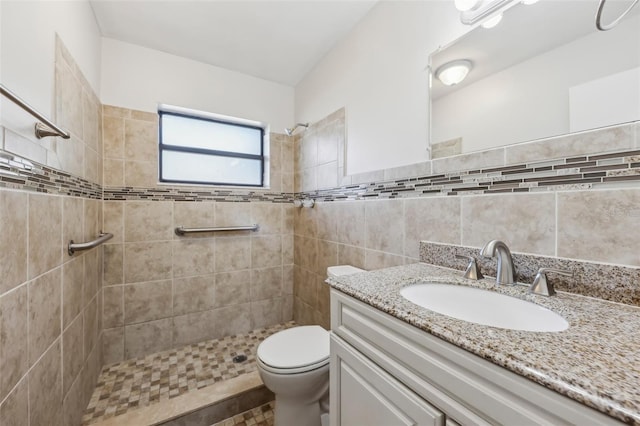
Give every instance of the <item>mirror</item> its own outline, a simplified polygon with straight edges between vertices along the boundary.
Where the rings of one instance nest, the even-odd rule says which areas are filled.
[[[572,1],[544,0],[530,5],[518,4],[505,11],[502,22],[490,30],[479,26],[460,38],[430,55],[431,82],[430,86],[431,120],[430,144],[433,158],[488,149],[501,146],[640,120],[640,6],[635,8],[612,30],[604,32],[596,30],[594,17],[598,4],[597,0]],[[473,66],[466,78],[458,84],[446,87],[434,74],[442,65],[457,60],[470,60]],[[619,1],[607,0],[607,17],[627,8],[630,0]]]

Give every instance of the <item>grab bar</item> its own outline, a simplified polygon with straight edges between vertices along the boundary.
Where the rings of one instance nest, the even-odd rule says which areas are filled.
[[[86,250],[96,247],[114,237],[112,233],[102,233],[102,231],[96,239],[89,242],[81,243],[75,243],[72,239],[68,245],[68,253],[71,257],[75,251],[79,251]]]
[[[38,112],[31,106],[3,85],[0,83],[0,93],[37,119],[44,123],[35,123],[35,134],[38,139],[51,136],[59,136],[65,139],[70,139],[70,134],[59,127],[52,122],[43,115]]]
[[[189,233],[217,232],[224,231],[237,231],[248,230],[255,231],[259,230],[259,224],[255,224],[250,226],[241,226],[219,227],[197,228],[185,228],[181,226],[175,228],[175,233],[179,236],[183,236]]]

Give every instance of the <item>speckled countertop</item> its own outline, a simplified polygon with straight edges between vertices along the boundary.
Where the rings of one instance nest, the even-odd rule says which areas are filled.
[[[564,395],[625,422],[640,425],[640,308],[562,292],[553,297],[529,295],[525,286],[495,287],[495,279],[488,278],[478,281],[464,279],[460,271],[421,263],[327,279],[328,283],[334,288],[431,334]],[[420,281],[432,281],[459,284],[488,289],[527,300],[548,308],[563,316],[571,324],[567,330],[560,332],[533,332],[510,330],[474,324],[433,312],[412,303],[402,297],[398,291],[403,287]]]

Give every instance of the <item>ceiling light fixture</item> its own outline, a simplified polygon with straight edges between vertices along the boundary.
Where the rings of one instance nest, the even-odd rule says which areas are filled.
[[[458,84],[464,80],[472,68],[472,62],[468,60],[456,60],[447,63],[441,66],[436,70],[435,75],[443,84],[449,86]]]

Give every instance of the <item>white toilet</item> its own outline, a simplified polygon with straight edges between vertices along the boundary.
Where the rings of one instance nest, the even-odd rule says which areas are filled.
[[[295,327],[275,333],[264,340],[257,348],[257,366],[264,385],[275,394],[275,426],[321,426],[321,416],[329,411],[329,332],[317,325]],[[344,265],[327,268],[328,276],[346,275],[364,271],[351,266]]]

